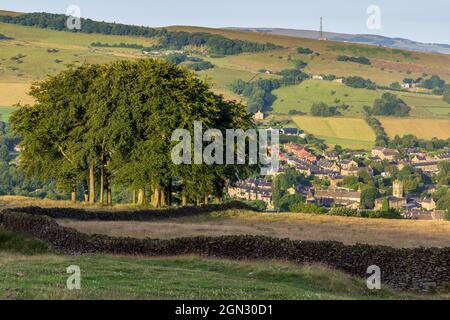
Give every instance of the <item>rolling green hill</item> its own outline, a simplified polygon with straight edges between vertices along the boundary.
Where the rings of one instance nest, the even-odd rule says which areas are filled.
[[[394,82],[400,82],[405,78],[416,78],[436,74],[450,83],[450,55],[407,51],[359,44],[351,44],[300,38],[271,34],[232,30],[179,26],[167,27],[168,32],[178,31],[208,33],[222,36],[230,39],[265,44],[269,43],[279,46],[275,49],[222,56],[218,55],[208,54],[204,47],[197,48],[190,46],[183,48],[186,53],[214,64],[215,68],[198,72],[200,77],[208,82],[216,93],[221,94],[226,98],[245,102],[244,98],[233,93],[230,88],[232,81],[240,79],[250,83],[262,79],[278,79],[277,72],[295,67],[295,61],[301,60],[307,63],[304,72],[313,75],[333,74],[338,77],[357,76],[370,79],[380,85],[387,86]],[[90,46],[94,41],[111,45],[123,43],[149,47],[159,43],[159,38],[88,33],[74,33],[6,23],[0,23],[0,33],[9,38],[0,41],[0,106],[10,107],[18,103],[26,104],[34,102],[27,94],[32,83],[43,79],[49,75],[55,74],[71,65],[80,65],[84,63],[105,63],[122,59],[141,59],[147,56],[139,49],[128,48],[96,47]],[[298,85],[282,87],[272,92],[276,98],[272,106],[274,114],[287,114],[291,109],[308,113],[313,102],[325,102],[331,105],[346,104],[349,108],[341,112],[344,116],[362,117],[362,108],[381,96],[383,90],[354,89],[336,82],[308,80]],[[393,92],[404,100],[412,109],[411,116],[428,118],[447,118],[450,112],[450,104],[445,103],[440,96],[407,92]],[[336,61],[339,55],[362,56],[370,59],[371,65],[366,65],[350,62]],[[312,49],[313,54],[301,54],[296,51],[299,47]],[[11,108],[0,107],[0,112],[6,115],[11,112]],[[20,15],[20,13],[0,11],[0,15]],[[160,51],[159,56],[165,55],[164,51]]]

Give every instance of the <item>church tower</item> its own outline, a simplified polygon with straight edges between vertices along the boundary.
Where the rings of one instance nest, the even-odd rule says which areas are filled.
[[[393,196],[397,198],[403,198],[404,196],[404,192],[403,183],[401,181],[397,180],[396,179],[393,183]]]

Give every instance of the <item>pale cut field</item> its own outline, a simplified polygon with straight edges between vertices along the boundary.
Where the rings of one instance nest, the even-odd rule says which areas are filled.
[[[18,103],[25,104],[33,104],[35,99],[28,95],[31,85],[31,83],[23,82],[25,83],[15,82],[0,82],[0,106],[12,106]]]
[[[338,241],[348,245],[359,243],[397,247],[444,247],[449,246],[450,222],[430,221],[395,220],[372,219],[303,214],[299,213],[258,213],[243,211],[230,211],[188,218],[170,219],[152,222],[112,222],[90,221],[57,220],[61,225],[73,228],[88,234],[104,234],[112,236],[118,236],[144,238],[156,238],[165,239],[195,236],[246,235],[261,235],[279,238],[288,238],[296,240],[325,240]]]
[[[319,138],[323,139],[328,143],[332,145],[340,145],[345,148],[358,149],[368,149],[373,146],[375,139],[375,135],[373,131],[363,119],[357,118],[331,117],[325,118],[326,117],[303,116],[294,116],[293,120],[299,128]]]
[[[90,221],[58,220],[61,225],[75,228],[83,232],[105,234],[113,236],[127,236],[139,238],[173,238],[191,236],[256,235],[303,240],[327,240],[338,241],[348,244],[362,243],[398,247],[444,247],[449,246],[450,222],[444,221],[428,221],[372,219],[305,214],[299,213],[261,213],[238,210],[230,210],[185,218],[169,219],[150,222],[112,222]],[[52,207],[73,207],[70,201],[61,201],[31,198],[16,196],[0,196],[0,209],[29,206]],[[136,207],[124,205],[115,206],[111,209],[79,203],[76,207],[92,210],[110,210],[114,211],[131,210],[140,210]]]
[[[431,139],[435,137],[443,139],[447,139],[450,138],[450,119],[437,119],[415,118],[390,118],[380,117],[379,120],[381,121],[382,125],[389,137],[395,137],[396,134],[401,136],[411,134],[423,139]]]

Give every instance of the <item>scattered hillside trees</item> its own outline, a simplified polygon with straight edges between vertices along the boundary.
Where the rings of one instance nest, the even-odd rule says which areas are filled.
[[[375,100],[374,104],[370,112],[371,115],[377,115],[392,116],[403,117],[408,116],[411,109],[403,100],[392,94],[388,92],[385,92],[380,99]]]
[[[357,76],[352,76],[354,77],[348,77],[344,78],[343,83],[346,85],[350,87],[357,88],[364,88],[372,90],[375,90],[377,87],[377,85],[369,79],[365,79],[361,77]]]
[[[300,47],[298,48],[297,49],[297,53],[302,54],[312,54],[313,52],[314,51],[309,48],[306,48]]]
[[[318,103],[314,103],[312,106],[310,111],[313,116],[328,117],[334,116],[339,114],[336,107],[332,106],[328,106],[326,103],[322,102]]]
[[[81,19],[81,30],[69,30],[66,26],[67,16],[62,14],[38,13],[28,13],[17,16],[0,16],[0,22],[16,24],[63,31],[106,34],[128,36],[137,36],[151,38],[157,38],[160,42],[148,50],[169,49],[179,50],[186,46],[203,47],[207,48],[210,54],[219,55],[229,55],[238,54],[244,52],[257,52],[278,49],[282,47],[269,43],[259,43],[233,39],[229,39],[220,35],[202,32],[197,32],[191,33],[179,31],[169,31],[165,28],[160,29],[138,26],[95,21],[90,19]]]
[[[365,65],[371,65],[371,60],[365,57],[357,57],[341,55],[337,57],[337,61],[348,62],[346,61],[351,62],[362,64]]]

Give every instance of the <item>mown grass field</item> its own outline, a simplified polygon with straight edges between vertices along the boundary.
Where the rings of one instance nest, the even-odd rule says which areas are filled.
[[[397,134],[401,136],[408,134],[411,134],[423,139],[431,139],[435,137],[443,139],[448,139],[450,136],[450,119],[441,119],[419,118],[392,118],[380,117],[379,120],[381,121],[382,125],[389,137],[393,137]]]
[[[433,95],[404,92],[395,92],[395,94],[405,101],[412,109],[411,114],[413,116],[427,117],[438,116],[446,116],[450,115],[450,105],[443,100],[441,96],[437,96]]]
[[[294,116],[293,120],[299,128],[317,137],[325,140],[328,145],[340,145],[345,148],[358,149],[369,149],[374,145],[375,135],[373,131],[363,119],[357,118],[353,118],[337,117],[329,118],[309,116]]]

